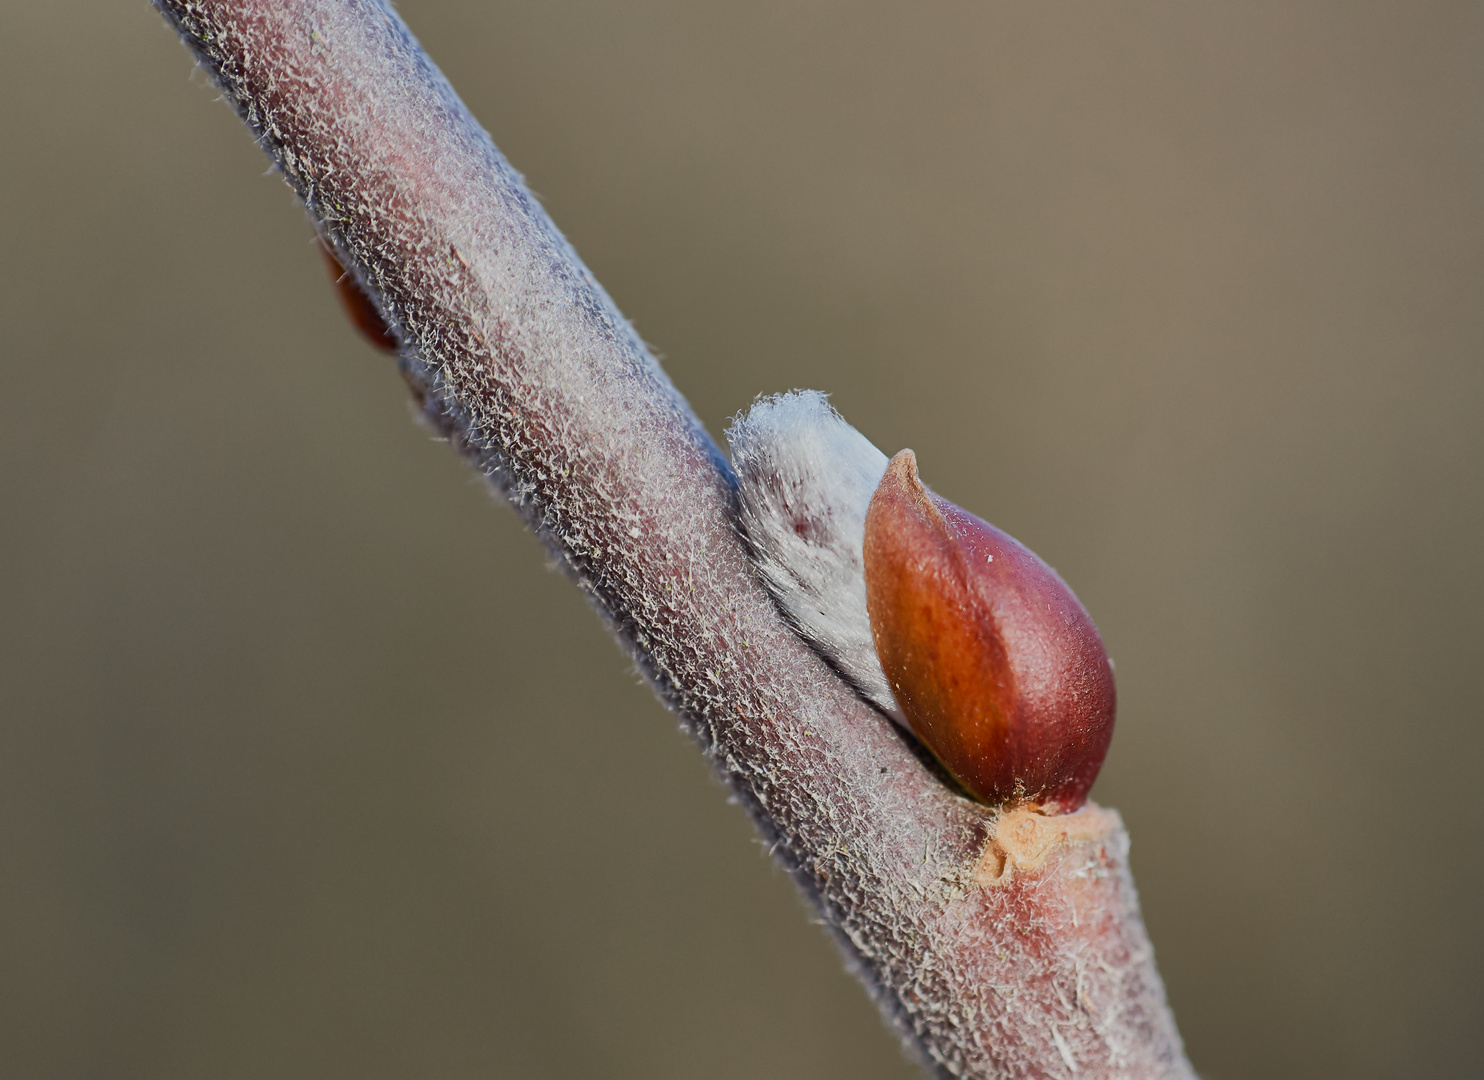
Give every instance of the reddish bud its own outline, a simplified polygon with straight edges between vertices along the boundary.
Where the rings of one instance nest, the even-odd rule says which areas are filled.
[[[398,342],[385,323],[375,305],[362,289],[359,283],[324,244],[319,245],[327,269],[335,286],[337,296],[343,310],[354,327],[373,345],[380,349],[391,352],[398,351]]]
[[[890,685],[913,732],[970,794],[986,802],[1034,802],[1050,813],[1072,812],[1083,804],[1104,759],[1115,719],[1115,690],[1111,668],[1096,627],[1076,597],[1055,572],[1015,539],[927,490],[919,480],[914,452],[905,449],[892,460],[866,512],[864,554],[867,605],[877,652]]]

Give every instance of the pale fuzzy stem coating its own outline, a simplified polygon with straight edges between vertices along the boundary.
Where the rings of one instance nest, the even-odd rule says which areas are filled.
[[[860,700],[787,626],[753,573],[734,528],[733,483],[725,461],[643,345],[390,8],[378,0],[156,0],[299,193],[330,242],[374,295],[406,346],[404,366],[435,424],[447,431],[562,559],[730,784],[839,939],[885,1012],[919,1055],[943,1076],[1190,1076],[1164,997],[1127,869],[1127,837],[1114,817],[1090,839],[1060,845],[1036,869],[1013,870],[995,885],[982,872],[996,816],[946,790],[879,713]]]

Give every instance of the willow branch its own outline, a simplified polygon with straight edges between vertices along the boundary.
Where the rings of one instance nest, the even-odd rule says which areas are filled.
[[[375,300],[403,346],[401,364],[431,421],[448,433],[567,567],[739,797],[907,1043],[937,1074],[969,1077],[1190,1076],[1143,928],[1127,863],[1128,840],[1115,813],[1093,807],[1061,819],[995,812],[952,793],[885,719],[847,687],[789,627],[757,580],[735,529],[734,482],[728,464],[637,336],[391,9],[378,0],[156,0],[297,192],[322,234]]]

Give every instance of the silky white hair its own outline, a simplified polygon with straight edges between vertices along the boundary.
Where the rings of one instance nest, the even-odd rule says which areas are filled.
[[[886,468],[889,459],[836,412],[822,392],[806,390],[760,398],[745,415],[739,415],[726,433],[739,483],[739,522],[760,575],[794,628],[867,699],[900,721],[902,715],[880,664],[867,612],[863,557],[865,513]]]

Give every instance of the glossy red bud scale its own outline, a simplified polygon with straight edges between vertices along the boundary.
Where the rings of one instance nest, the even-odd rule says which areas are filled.
[[[1115,719],[1114,678],[1100,637],[1086,610],[1054,571],[1010,536],[927,490],[919,480],[914,452],[905,449],[892,460],[866,512],[864,554],[867,606],[882,669],[912,730],[972,796],[988,803],[1030,802],[1050,813],[1072,812],[1083,804],[1104,759]]]
[[[352,324],[370,344],[385,351],[394,352],[399,348],[397,340],[385,323],[375,305],[362,289],[354,275],[350,274],[331,251],[321,242],[320,249],[326,266],[336,290],[337,297],[344,312]]]

